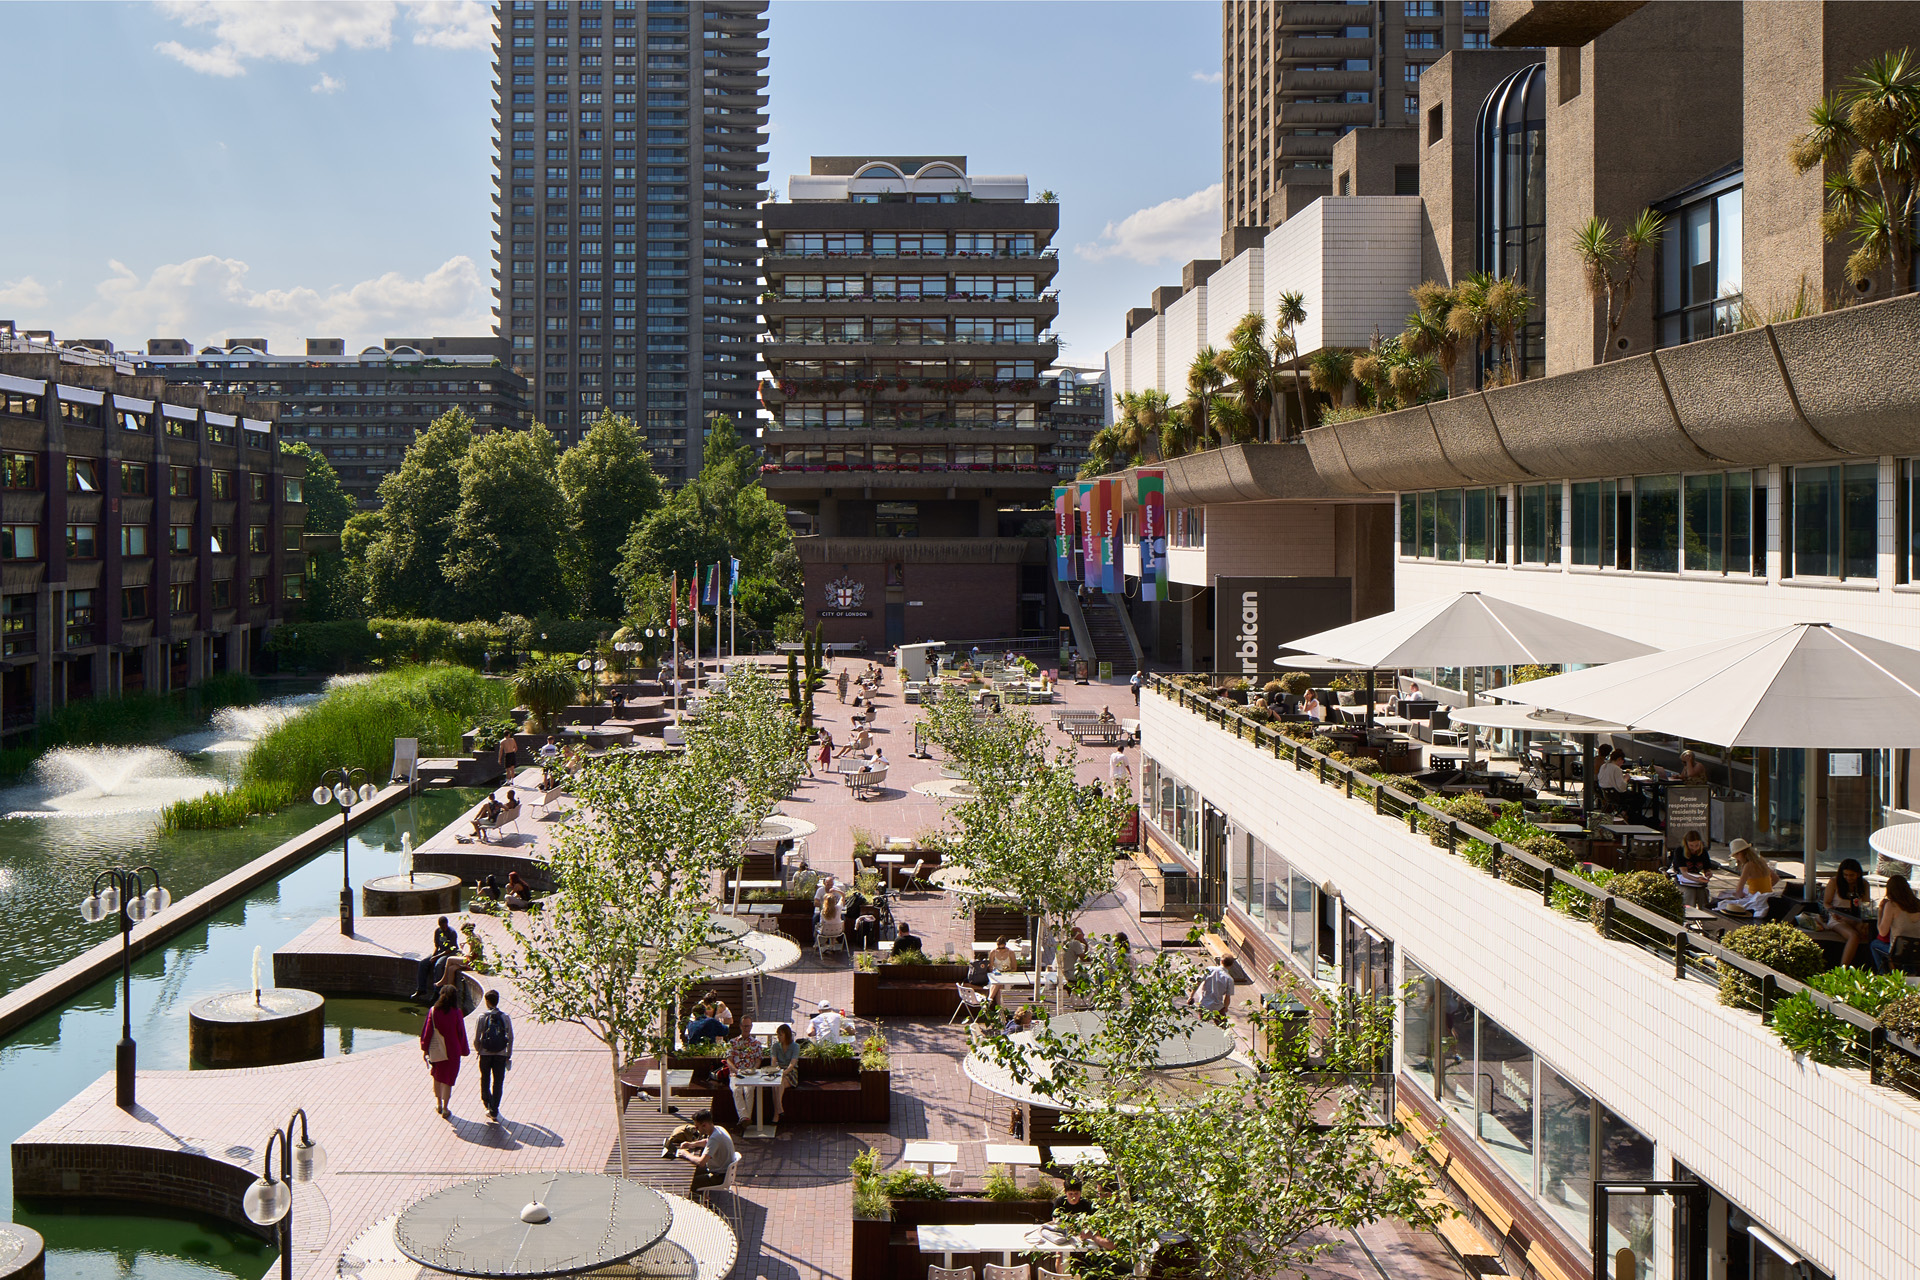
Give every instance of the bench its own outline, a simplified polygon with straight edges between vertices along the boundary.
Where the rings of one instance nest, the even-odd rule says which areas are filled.
[[[497,832],[518,822],[521,810],[518,805],[508,811],[504,811],[498,818],[492,820],[476,819],[474,826],[475,831],[482,843],[488,843],[488,832]]]
[[[564,791],[564,787],[556,787],[549,789],[540,790],[534,802],[538,805],[543,816],[548,812],[552,805],[560,799]]]
[[[1530,1273],[1544,1280],[1579,1280],[1538,1240],[1532,1239],[1479,1176],[1434,1138],[1435,1130],[1420,1114],[1403,1105],[1396,1108],[1396,1116],[1410,1135],[1427,1144],[1435,1169],[1462,1192],[1487,1223],[1500,1233],[1500,1244],[1490,1248],[1470,1226],[1459,1219],[1443,1220],[1439,1231],[1460,1254],[1477,1253],[1486,1259],[1497,1255],[1501,1245],[1519,1253]]]
[[[844,775],[848,790],[853,793],[856,799],[867,800],[884,788],[888,772],[885,768],[860,772],[851,772]]]
[[[1077,726],[1068,730],[1069,734],[1078,745],[1111,746],[1123,745],[1127,737],[1126,731],[1117,724],[1107,725],[1096,725],[1081,727]]]

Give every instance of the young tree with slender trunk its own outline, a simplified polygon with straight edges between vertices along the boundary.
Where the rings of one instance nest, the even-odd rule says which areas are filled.
[[[1277,337],[1284,339],[1285,352],[1293,360],[1292,379],[1299,414],[1298,428],[1301,433],[1309,426],[1303,383],[1303,374],[1298,358],[1298,328],[1307,321],[1308,315],[1303,292],[1287,291],[1278,296],[1275,321],[1279,331]]]
[[[1827,240],[1850,238],[1855,247],[1846,264],[1850,278],[1862,282],[1887,269],[1893,296],[1911,291],[1916,217],[1920,215],[1920,63],[1910,49],[1887,52],[1862,64],[1835,93],[1820,100],[1809,111],[1809,131],[1794,140],[1788,155],[1802,174],[1822,165],[1834,167],[1825,180],[1826,204],[1821,224]]]
[[[1606,363],[1613,355],[1616,337],[1638,276],[1641,256],[1657,243],[1666,223],[1663,216],[1644,208],[1621,234],[1615,237],[1607,220],[1590,216],[1573,236],[1573,247],[1581,262],[1587,294],[1591,300],[1603,306],[1606,332],[1599,363]]]

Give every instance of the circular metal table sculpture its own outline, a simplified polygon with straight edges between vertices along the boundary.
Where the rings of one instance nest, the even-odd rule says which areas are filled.
[[[463,880],[459,876],[443,872],[418,871],[411,875],[395,874],[378,877],[362,882],[363,913],[369,917],[405,916],[450,914],[460,909]]]
[[[0,1276],[10,1280],[40,1280],[44,1275],[44,1241],[38,1233],[27,1227],[10,1223],[0,1223]]]
[[[1210,1022],[1196,1021],[1184,1030],[1164,1037],[1154,1049],[1154,1070],[1176,1071],[1205,1065],[1227,1057],[1234,1051],[1236,1044],[1231,1030]],[[1075,1042],[1088,1040],[1100,1034],[1104,1027],[1105,1015],[1096,1011],[1059,1014],[1044,1023],[1047,1031],[1062,1042],[1068,1053],[1072,1053]],[[1095,1057],[1074,1055],[1075,1059],[1084,1062],[1097,1061]]]
[[[759,832],[760,838],[797,838],[815,833],[818,829],[817,825],[805,819],[781,813],[776,813],[771,815],[762,822]]]
[[[302,989],[270,987],[258,991],[230,992],[208,997],[192,1005],[189,1011],[190,1064],[196,1067],[228,1069],[274,1065],[320,1059],[324,1049],[324,998],[317,993]]]
[[[1869,834],[1869,847],[1879,857],[1913,865],[1920,866],[1920,823],[1903,823],[1875,830]]]
[[[394,1244],[406,1258],[437,1271],[466,1277],[557,1276],[580,1274],[633,1259],[664,1240],[673,1224],[675,1209],[662,1194],[639,1183],[611,1175],[571,1172],[503,1174],[456,1185],[421,1199],[400,1213],[394,1227]],[[536,1205],[544,1207],[547,1217],[538,1221],[525,1221]]]

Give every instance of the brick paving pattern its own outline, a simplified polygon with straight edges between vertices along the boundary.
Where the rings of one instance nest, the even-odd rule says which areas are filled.
[[[452,1123],[434,1114],[425,1066],[410,1045],[304,1064],[229,1072],[142,1072],[140,1110],[126,1114],[113,1106],[110,1075],[92,1084],[22,1139],[23,1143],[120,1143],[202,1152],[258,1166],[253,1148],[297,1106],[305,1106],[330,1159],[326,1175],[295,1190],[296,1274],[310,1280],[334,1275],[338,1256],[355,1237],[416,1198],[456,1180],[503,1171],[617,1168],[611,1064],[603,1046],[577,1026],[537,1023],[520,994],[501,982],[503,1004],[515,1019],[516,1051],[499,1126],[482,1117],[471,1062],[455,1088]],[[847,1275],[851,1246],[848,1163],[866,1145],[878,1149],[883,1167],[896,1164],[903,1142],[923,1138],[959,1143],[966,1177],[984,1177],[983,1140],[1004,1140],[1008,1106],[970,1084],[959,1068],[965,1033],[936,1019],[897,1019],[882,1026],[892,1052],[891,1119],[886,1131],[789,1125],[770,1140],[739,1139],[742,1160],[737,1207],[717,1196],[716,1207],[739,1216],[741,1280],[814,1280]],[[834,775],[806,780],[780,809],[819,826],[808,842],[811,865],[850,877],[855,830],[881,837],[915,835],[941,827],[947,803],[913,789],[940,777],[938,762],[911,759],[913,717],[890,678],[873,732],[891,762],[887,786],[874,800],[857,800]],[[1389,1223],[1341,1241],[1310,1273],[1319,1280],[1459,1276],[1460,1268],[1434,1238]],[[803,1021],[819,999],[852,1006],[852,965],[838,955],[821,964],[808,949],[795,969],[764,979],[760,1018]],[[322,921],[282,950],[394,957],[420,953],[429,940],[431,918],[363,919],[351,943]],[[690,1173],[684,1162],[660,1160],[660,1142],[673,1118],[659,1115],[657,1100],[639,1097],[627,1109],[633,1176],[667,1191],[685,1191]],[[923,935],[928,952],[969,951],[971,930],[938,892],[905,894],[895,912]],[[1162,927],[1141,918],[1132,877],[1123,873],[1119,890],[1094,903],[1083,922],[1090,932],[1125,931],[1138,946],[1158,944]],[[1133,714],[1132,695],[1124,684],[1061,687],[1064,704]],[[816,699],[816,720],[845,742],[852,708],[838,703],[831,683]],[[518,854],[544,845],[551,824],[529,813],[503,845]],[[1082,779],[1108,779],[1110,748],[1082,752]],[[452,847],[464,818],[421,847]],[[475,916],[491,943],[503,935],[497,920]],[[1129,748],[1126,760],[1138,778],[1138,750]]]

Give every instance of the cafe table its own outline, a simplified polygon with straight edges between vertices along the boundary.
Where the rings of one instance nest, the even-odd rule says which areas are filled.
[[[750,1024],[750,1034],[756,1038],[760,1038],[770,1042],[777,1034],[779,1027],[783,1025],[790,1025],[779,1021],[756,1021]]]
[[[1626,861],[1630,862],[1635,858],[1634,847],[1640,843],[1651,842],[1655,851],[1649,856],[1657,860],[1659,856],[1659,844],[1662,834],[1658,829],[1642,825],[1629,823],[1610,823],[1602,822],[1599,828],[1621,844]]]
[[[776,1126],[764,1122],[765,1100],[769,1091],[778,1084],[783,1072],[772,1068],[762,1068],[754,1071],[734,1073],[733,1082],[755,1089],[752,1119],[742,1130],[744,1136],[755,1138],[770,1138],[777,1134]]]
[[[918,1165],[930,1176],[950,1169],[959,1159],[958,1146],[952,1143],[918,1140],[906,1142],[902,1150],[901,1163],[909,1168]]]
[[[960,1253],[999,1254],[1003,1265],[1011,1266],[1015,1253],[1072,1253],[1086,1251],[1090,1246],[1079,1237],[1042,1224],[1024,1223],[981,1223],[977,1224],[923,1224],[916,1228],[921,1253],[939,1253],[942,1257],[942,1266],[950,1270],[953,1256]]]
[[[873,857],[874,862],[885,868],[887,887],[892,888],[894,867],[903,865],[906,857],[905,853],[875,853]]]

